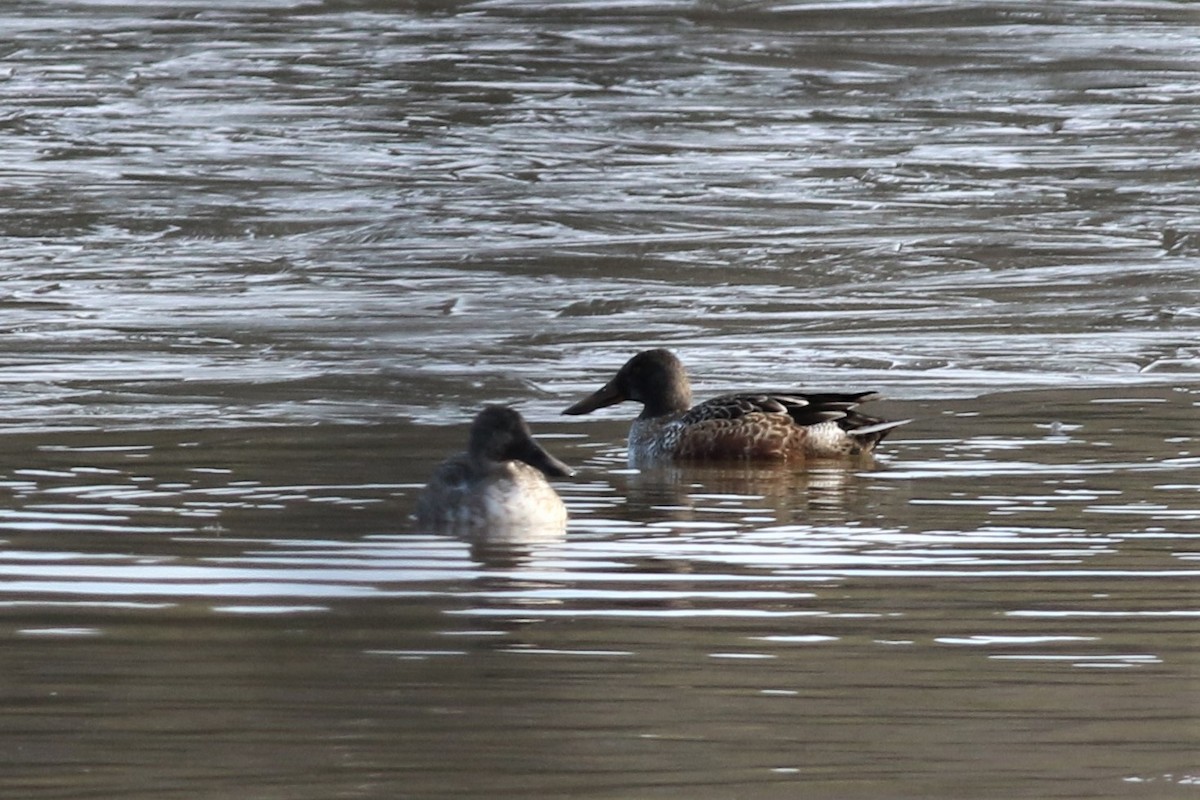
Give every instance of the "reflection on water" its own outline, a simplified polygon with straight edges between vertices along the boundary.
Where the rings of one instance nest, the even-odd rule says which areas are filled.
[[[611,438],[565,435],[553,447],[582,468],[578,481],[561,487],[573,514],[568,536],[552,542],[485,542],[404,529],[425,473],[464,433],[410,425],[259,429],[234,437],[222,432],[126,432],[10,438],[17,467],[6,472],[0,615],[11,638],[0,659],[18,687],[7,733],[22,736],[24,758],[4,782],[16,791],[68,763],[90,771],[87,782],[55,781],[63,795],[102,792],[151,797],[200,779],[212,793],[287,783],[289,796],[376,794],[526,796],[532,784],[542,794],[624,793],[631,780],[683,798],[732,782],[757,795],[838,794],[851,775],[867,797],[899,784],[929,796],[953,797],[963,782],[985,780],[999,797],[1053,779],[1081,796],[1122,797],[1133,784],[1150,783],[1164,796],[1193,788],[1194,719],[1178,703],[1194,693],[1200,460],[1180,426],[1195,418],[1196,390],[1021,392],[966,401],[903,404],[920,419],[875,462],[802,471],[732,466],[623,470],[622,423],[596,425]],[[1039,421],[1046,407],[1072,422],[1052,428]],[[546,423],[548,440],[577,425]],[[339,442],[365,458],[345,460]]]
[[[19,3],[0,11],[8,37],[0,53],[0,291],[4,436],[0,456],[0,671],[5,677],[0,793],[7,797],[710,797],[1194,797],[1200,779],[1197,695],[1200,311],[1195,12],[1186,3],[690,3],[362,2]],[[569,421],[557,411],[608,377],[632,353],[662,344],[696,366],[699,396],[750,386],[877,389],[894,398],[880,415],[917,418],[869,462],[790,469],[726,467],[627,469],[623,413]],[[413,528],[407,519],[431,467],[462,444],[463,421],[483,402],[513,402],[578,476],[559,486],[572,514],[566,536],[538,542],[470,541]]]
[[[863,485],[861,470],[873,468],[878,460],[865,456],[842,463],[815,461],[802,466],[769,464],[665,465],[630,472],[620,490],[630,514],[640,518],[665,514],[675,523],[685,521],[696,514],[705,515],[728,513],[739,525],[781,523],[818,520],[843,518],[848,499],[853,503]]]

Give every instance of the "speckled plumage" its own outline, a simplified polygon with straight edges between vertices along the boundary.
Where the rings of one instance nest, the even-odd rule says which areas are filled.
[[[568,514],[562,500],[546,480],[546,475],[565,478],[573,472],[538,445],[518,412],[502,406],[487,406],[477,416],[472,425],[468,450],[450,457],[438,466],[418,499],[416,514],[418,524],[429,529],[494,538],[518,538],[535,532],[562,532]]]
[[[569,414],[582,414],[627,400],[641,401],[645,407],[630,429],[629,456],[633,463],[663,460],[692,461],[730,460],[781,461],[849,456],[871,451],[890,430],[909,420],[888,422],[858,413],[856,405],[880,397],[875,392],[847,393],[813,393],[791,392],[725,394],[691,407],[691,388],[681,362],[666,349],[641,352],[628,361],[608,384],[563,412]]]

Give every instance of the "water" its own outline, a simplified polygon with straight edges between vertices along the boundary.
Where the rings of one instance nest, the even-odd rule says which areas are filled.
[[[1195,798],[1200,779],[1198,554],[1200,349],[1197,13],[1186,3],[670,3],[80,2],[11,2],[0,15],[0,311],[1,384],[0,535],[0,790],[12,797],[940,797]],[[640,348],[672,347],[691,368],[698,396],[752,386],[879,389],[891,398],[871,411],[917,421],[891,436],[874,462],[799,471],[729,468],[627,469],[622,443],[633,408],[568,419],[558,414]],[[433,464],[462,444],[470,415],[485,401],[517,403],[549,449],[580,471],[559,486],[573,516],[563,540],[509,548],[430,535],[406,519]]]

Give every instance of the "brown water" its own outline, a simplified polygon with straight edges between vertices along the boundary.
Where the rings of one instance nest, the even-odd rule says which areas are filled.
[[[1200,794],[1200,450],[1200,13],[1187,3],[735,3],[21,2],[0,10],[0,412],[0,796],[26,798],[528,798],[1193,798]],[[914,417],[871,463],[809,469],[627,469],[622,444],[632,408],[576,419],[557,414],[639,349],[672,346],[691,367],[700,396],[749,386],[882,389],[881,415]],[[488,400],[518,404],[548,448],[580,471],[559,486],[573,517],[563,541],[504,548],[416,531],[406,517],[434,463],[461,445],[470,415]]]

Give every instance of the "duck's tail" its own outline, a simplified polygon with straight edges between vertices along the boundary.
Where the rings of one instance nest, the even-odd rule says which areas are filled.
[[[876,419],[855,413],[851,413],[837,422],[845,432],[856,440],[864,451],[871,451],[895,428],[910,423],[913,419],[907,419],[892,421]]]

